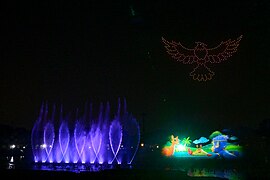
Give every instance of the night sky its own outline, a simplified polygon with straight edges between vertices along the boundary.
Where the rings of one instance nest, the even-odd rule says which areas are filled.
[[[143,125],[145,133],[170,132],[188,133],[189,131],[198,132],[241,126],[255,127],[259,122],[270,117],[270,58],[269,54],[270,26],[270,5],[269,0],[236,2],[222,1],[211,2],[201,1],[179,1],[177,5],[173,1],[159,0],[117,0],[112,2],[100,1],[90,1],[86,3],[77,2],[51,3],[39,1],[32,4],[24,2],[16,3],[11,2],[2,7],[1,34],[1,92],[0,119],[1,123],[31,129],[37,117],[41,103],[46,100],[50,103],[63,104],[68,110],[78,107],[83,107],[85,102],[92,102],[94,107],[98,107],[99,103],[109,101],[111,106],[116,106],[118,98],[126,98],[128,111],[132,113]],[[205,82],[194,81],[189,75],[194,66],[174,62],[166,52],[161,37],[181,43],[187,47],[194,48],[196,41],[204,42],[210,47],[214,47],[222,41],[239,37],[243,35],[237,52],[226,61],[210,66],[215,73],[212,80]]]

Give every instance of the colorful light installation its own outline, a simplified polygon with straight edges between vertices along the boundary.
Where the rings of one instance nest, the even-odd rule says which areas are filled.
[[[218,131],[214,131],[209,137],[209,139],[205,137],[201,137],[192,141],[189,137],[187,138],[179,139],[179,136],[171,135],[169,139],[162,149],[161,154],[167,157],[192,158],[201,158],[224,159],[237,159],[243,156],[243,148],[239,145],[238,140],[235,136],[229,136]]]
[[[187,48],[184,46],[179,42],[171,41],[172,42],[167,41],[163,36],[162,40],[165,45],[163,46],[165,47],[168,54],[175,60],[184,64],[194,64],[195,66],[192,71],[189,75],[194,79],[192,80],[203,81],[207,81],[212,79],[215,74],[207,65],[209,63],[215,64],[220,63],[226,60],[230,57],[236,52],[239,45],[241,38],[242,40],[242,35],[235,40],[230,39],[224,42],[223,41],[217,46],[213,48],[208,48],[206,44],[201,42],[195,42],[196,44],[197,45],[193,48]]]
[[[42,105],[39,116],[33,127],[31,137],[33,157],[35,162],[44,163],[72,163],[107,164],[131,164],[135,156],[139,146],[140,138],[140,130],[139,125],[135,118],[126,110],[126,101],[122,107],[119,99],[117,112],[111,119],[110,106],[108,102],[105,108],[102,102],[100,105],[97,117],[94,117],[92,113],[92,106],[90,106],[84,110],[81,114],[77,111],[75,116],[69,115],[64,116],[63,113],[62,107],[57,111],[55,105],[50,111],[47,103]]]

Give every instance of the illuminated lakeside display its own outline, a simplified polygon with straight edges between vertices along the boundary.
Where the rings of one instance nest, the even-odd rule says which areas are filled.
[[[186,158],[207,158],[216,159],[237,159],[243,156],[243,147],[238,144],[238,138],[234,136],[230,136],[223,134],[219,131],[214,131],[209,137],[209,139],[205,137],[199,137],[198,139],[192,140],[188,137],[181,139],[177,136],[171,135],[169,139],[162,149],[162,155],[169,157]]]
[[[78,109],[74,116],[70,115],[64,115],[62,105],[57,112],[55,105],[49,111],[48,103],[43,103],[40,110],[39,116],[34,125],[31,136],[33,157],[36,163],[83,163],[96,164],[131,164],[137,152],[140,140],[140,129],[137,120],[126,110],[126,102],[121,103],[119,99],[118,104],[117,111],[111,119],[110,104],[106,102],[106,105],[100,104],[99,111],[95,118],[92,112],[92,105],[86,106],[85,110],[80,113]]]
[[[224,42],[223,41],[217,46],[213,48],[208,48],[206,44],[201,42],[196,42],[196,46],[193,48],[188,48],[184,46],[179,42],[172,41],[168,42],[163,36],[162,39],[165,48],[167,52],[171,57],[173,59],[184,64],[191,64],[194,66],[193,71],[189,74],[194,80],[201,81],[207,81],[212,79],[215,74],[209,67],[207,64],[217,64],[222,62],[226,60],[230,57],[236,52],[239,45],[241,38],[242,40],[242,35],[235,40],[230,39]]]

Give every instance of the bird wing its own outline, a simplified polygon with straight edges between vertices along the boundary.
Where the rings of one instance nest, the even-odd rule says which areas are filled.
[[[164,46],[166,49],[168,54],[171,55],[172,58],[177,60],[177,61],[181,62],[185,64],[193,64],[191,63],[195,62],[194,49],[189,49],[185,47],[179,43],[173,42],[175,41],[170,42],[166,40],[166,39],[162,37],[162,40],[165,45]]]
[[[219,45],[214,48],[206,49],[208,50],[208,54],[209,60],[211,63],[219,63],[226,60],[230,57],[236,52],[239,45],[239,43],[242,37],[242,35],[235,40],[232,40],[230,39],[224,42],[222,41]]]

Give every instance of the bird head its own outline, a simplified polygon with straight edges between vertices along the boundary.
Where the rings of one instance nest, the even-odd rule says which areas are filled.
[[[201,49],[206,48],[207,45],[201,42],[194,42],[196,43],[196,47],[197,49]]]

